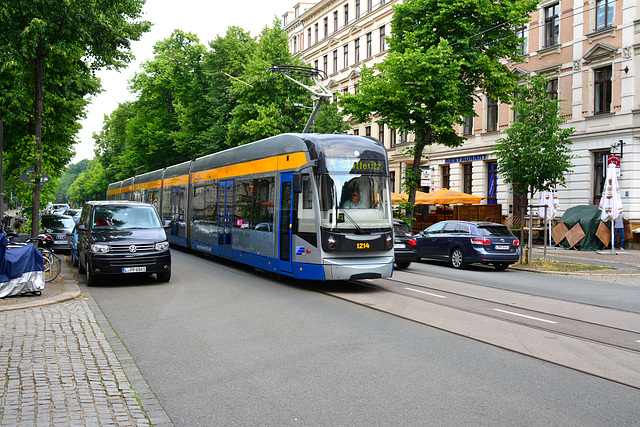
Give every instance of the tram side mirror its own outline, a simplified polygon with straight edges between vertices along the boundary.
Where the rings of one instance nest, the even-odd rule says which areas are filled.
[[[292,189],[294,194],[297,194],[302,193],[302,175],[298,172],[294,172],[292,178]]]

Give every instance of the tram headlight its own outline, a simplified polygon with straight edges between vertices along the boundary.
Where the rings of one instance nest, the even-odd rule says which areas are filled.
[[[335,236],[331,235],[329,235],[327,239],[327,243],[329,248],[332,249],[336,249],[338,242],[338,241]]]

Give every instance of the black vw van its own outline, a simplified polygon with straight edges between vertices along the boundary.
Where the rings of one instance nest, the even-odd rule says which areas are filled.
[[[79,222],[76,226],[79,263],[79,272],[86,275],[87,285],[94,285],[97,276],[111,276],[139,273],[156,274],[159,282],[168,282],[171,277],[171,259],[168,240],[155,207],[150,204],[128,201],[92,201],[84,204]]]

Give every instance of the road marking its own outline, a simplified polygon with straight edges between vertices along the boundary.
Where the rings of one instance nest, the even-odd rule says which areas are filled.
[[[405,288],[405,290],[407,290],[424,294],[439,298],[445,299],[448,297],[444,296],[435,294],[423,291],[410,288]]]
[[[503,310],[499,309],[492,309],[495,311],[513,315],[539,321],[554,324],[558,323],[557,322],[539,318],[534,317],[516,313]]]

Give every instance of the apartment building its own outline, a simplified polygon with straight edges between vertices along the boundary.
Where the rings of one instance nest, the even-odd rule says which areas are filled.
[[[626,216],[631,219],[633,228],[640,226],[640,74],[636,71],[640,65],[640,4],[635,0],[544,0],[531,16],[530,22],[518,31],[525,40],[522,46],[524,59],[521,63],[508,63],[513,72],[521,76],[542,75],[548,78],[548,95],[561,100],[562,115],[568,120],[565,126],[576,128],[573,137],[573,171],[567,174],[567,188],[558,188],[561,214],[571,206],[599,203],[608,155],[621,155],[619,183]],[[362,65],[372,66],[382,61],[386,54],[385,36],[391,33],[392,6],[401,0],[323,0],[314,4],[301,3],[284,15],[291,51],[306,63],[327,72],[327,79],[322,83],[335,94],[356,91]],[[514,118],[509,105],[499,103],[479,91],[479,99],[475,107],[476,117],[467,117],[458,130],[466,141],[461,147],[453,149],[436,145],[427,148],[421,166],[423,170],[423,189],[433,191],[444,187],[484,196],[484,203],[501,203],[504,215],[512,214],[525,200],[515,198],[511,190],[496,173],[497,160],[491,149]],[[352,124],[353,134],[376,136],[386,147],[390,160],[392,188],[399,192],[402,172],[414,159],[403,154],[405,148],[413,142],[413,135],[401,135],[373,121],[365,124]]]

